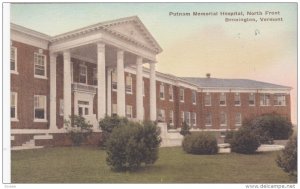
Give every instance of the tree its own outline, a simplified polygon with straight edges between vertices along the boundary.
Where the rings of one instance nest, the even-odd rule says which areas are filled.
[[[277,165],[281,168],[286,172],[292,175],[298,176],[297,175],[297,136],[295,135],[290,138],[286,146],[282,151],[281,154],[278,155],[276,161]]]

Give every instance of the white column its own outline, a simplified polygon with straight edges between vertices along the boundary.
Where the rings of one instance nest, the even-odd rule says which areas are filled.
[[[143,70],[142,63],[142,59],[141,57],[137,57],[136,64],[136,116],[137,120],[143,120],[143,111],[144,113],[143,106],[143,96],[142,92],[143,88],[143,76],[142,74]]]
[[[118,50],[117,55],[117,114],[120,116],[124,117],[125,115],[125,89],[124,72],[124,51],[120,50]]]
[[[111,79],[112,70],[110,67],[107,72],[107,115],[110,116],[111,116],[111,106],[112,108],[111,99],[111,92],[112,78]]]
[[[49,130],[54,131],[52,130],[57,130],[56,119],[57,112],[56,109],[56,70],[57,72],[56,67],[57,61],[56,63],[57,54],[50,53],[50,125]]]
[[[156,119],[156,76],[155,63],[150,63],[150,119],[151,121],[155,121]]]
[[[63,98],[64,96],[64,118],[65,120],[69,120],[69,116],[71,115],[71,70],[71,60],[70,53],[69,51],[65,51],[64,53],[63,51],[64,64],[64,93]]]
[[[103,43],[97,43],[97,81],[98,85],[97,90],[97,101],[98,121],[103,118],[105,117],[106,111],[106,80],[105,61],[105,44]]]

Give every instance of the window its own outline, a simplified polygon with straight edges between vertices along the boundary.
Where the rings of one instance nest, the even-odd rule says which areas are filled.
[[[196,93],[197,95],[196,91],[192,91],[192,103],[195,104],[196,104]]]
[[[39,120],[46,120],[46,96],[39,95],[35,95],[34,98],[34,120],[38,121]]]
[[[132,94],[132,78],[130,74],[126,77],[126,93],[128,94]]]
[[[206,95],[205,93],[205,100],[204,98],[205,104],[205,106],[211,106],[211,96],[208,92]]]
[[[169,123],[170,125],[174,125],[174,112],[171,110],[169,113]]]
[[[222,112],[221,111],[220,122],[221,126],[226,126],[227,124],[227,117],[226,113]]]
[[[183,124],[184,121],[184,111],[181,111],[181,120]]]
[[[87,82],[87,66],[85,65],[80,65],[79,75],[80,73],[79,78],[79,82],[82,83],[86,84]]]
[[[195,127],[196,125],[196,114],[197,113],[193,112],[191,114],[191,126]]]
[[[220,96],[220,106],[226,106],[226,94],[225,93],[221,93]]]
[[[240,106],[241,105],[240,94],[238,93],[237,92],[234,96],[234,102],[235,106]]]
[[[61,116],[65,115],[64,114],[64,103],[63,99],[60,99],[59,110],[60,117]]]
[[[34,53],[34,63],[35,67],[34,67],[35,69],[34,74],[35,72],[35,76],[45,78],[46,76],[46,56],[42,54],[38,53]]]
[[[170,85],[169,88],[169,100],[172,101],[173,101],[173,86]]]
[[[11,116],[11,120],[13,121],[17,121],[17,93],[13,92],[11,92],[11,110],[10,112]]]
[[[286,99],[284,94],[275,94],[274,97],[274,105],[277,106],[285,106],[286,104]]]
[[[117,115],[117,104],[112,104],[112,115]]]
[[[90,102],[86,101],[79,100],[78,103],[78,114],[81,115],[89,115],[89,103]]]
[[[164,90],[164,85],[162,82],[160,85],[160,91],[159,96],[160,94],[160,99],[163,100],[165,99]]]
[[[187,124],[187,125],[191,126],[190,113],[191,112],[184,112],[184,120]]]
[[[255,96],[252,92],[250,95],[249,93],[249,106],[255,106]]]
[[[261,94],[260,97],[260,105],[263,106],[269,106],[270,104],[270,95],[268,94]]]
[[[97,85],[97,68],[93,68],[93,85]]]
[[[212,117],[210,112],[208,112],[207,114],[206,112],[205,121],[205,126],[211,126],[212,124]]]
[[[133,117],[132,114],[132,106],[128,105],[126,105],[126,117],[128,118],[132,118]]]
[[[10,69],[12,72],[13,73],[17,73],[17,48],[15,47],[11,47],[10,56]]]
[[[116,70],[113,70],[111,74],[112,74],[112,90],[116,91],[117,89],[117,75]]]
[[[183,102],[184,102],[184,89],[182,88],[180,88],[180,101]]]
[[[241,126],[242,122],[242,118],[241,113],[236,113],[235,116],[235,125],[237,126]]]
[[[157,116],[157,120],[160,122],[165,122],[165,110],[161,109],[158,109]]]

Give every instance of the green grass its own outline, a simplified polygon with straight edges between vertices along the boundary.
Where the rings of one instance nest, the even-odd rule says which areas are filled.
[[[50,148],[33,150],[15,151],[12,152],[12,183],[97,183],[193,183],[277,183],[296,182],[296,178],[290,176],[277,167],[275,160],[277,152],[262,153],[251,155],[244,155],[232,153],[230,154],[208,155],[192,155],[184,153],[180,147],[168,148],[161,148],[158,161],[154,165],[145,167],[138,171],[131,173],[129,172],[117,173],[110,170],[105,161],[106,153],[98,148],[86,147],[61,147],[57,148]]]

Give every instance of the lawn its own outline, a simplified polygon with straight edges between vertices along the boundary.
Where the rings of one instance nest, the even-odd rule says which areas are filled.
[[[112,172],[105,162],[106,154],[103,150],[93,147],[59,147],[55,148],[49,148],[32,150],[16,151],[12,151],[12,182],[15,183],[277,183],[296,182],[296,178],[292,177],[285,173],[278,167],[274,161],[278,152],[261,153],[253,155],[244,155],[232,153],[230,154],[208,155],[192,155],[184,153],[180,147],[166,148],[160,148],[159,160],[154,165],[145,167],[138,171],[133,173],[127,172],[120,173]]]

